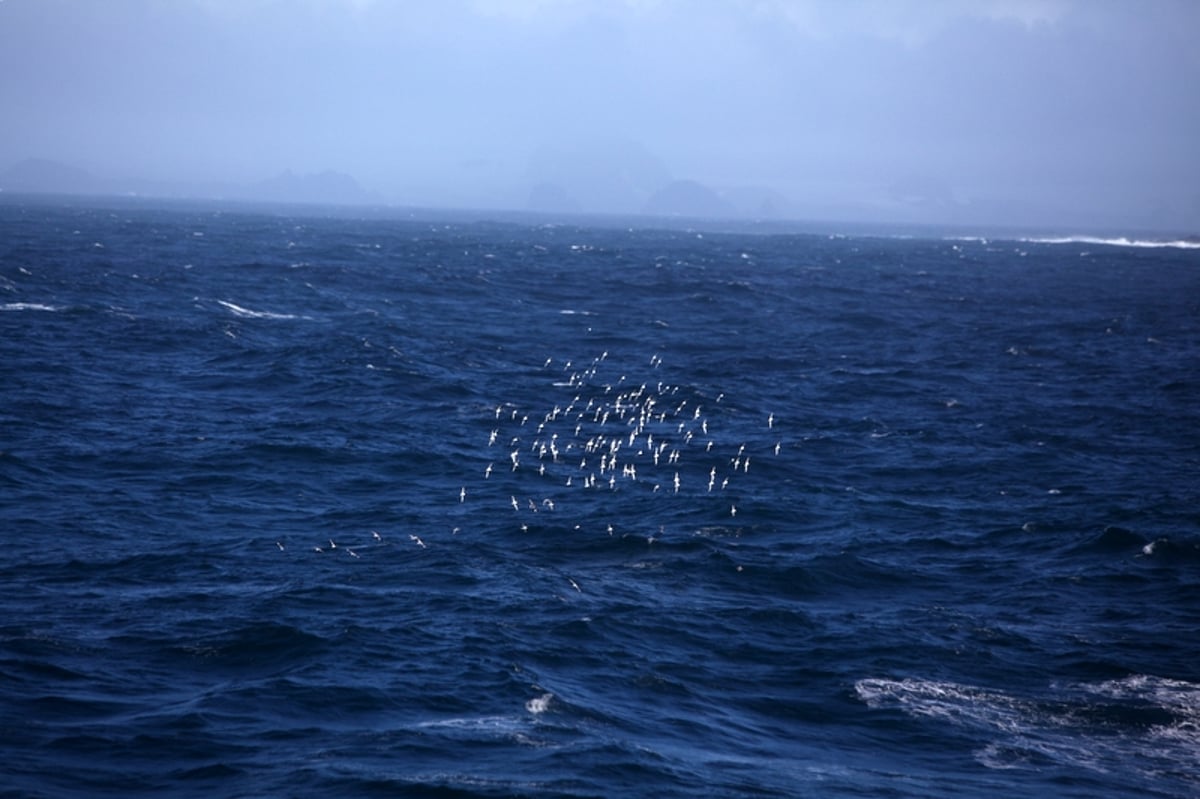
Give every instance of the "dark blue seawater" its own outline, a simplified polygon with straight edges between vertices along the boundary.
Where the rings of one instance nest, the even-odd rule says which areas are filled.
[[[1200,249],[1082,241],[953,240],[734,234],[315,216],[6,201],[0,208],[0,787],[2,796],[306,796],[1187,797],[1200,795]]]

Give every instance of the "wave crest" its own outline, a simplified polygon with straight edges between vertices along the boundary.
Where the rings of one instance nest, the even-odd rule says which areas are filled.
[[[1017,239],[1021,242],[1043,244],[1082,244],[1145,248],[1163,248],[1200,249],[1200,240],[1186,239],[1146,239],[1122,237],[1069,236],[1060,237],[1032,237]]]
[[[854,683],[858,698],[873,709],[898,709],[915,719],[933,719],[977,732],[990,740],[973,754],[986,767],[1010,769],[1047,761],[1062,763],[1102,773],[1113,771],[1137,771],[1151,777],[1169,775],[1194,784],[1200,771],[1197,753],[1200,749],[1200,684],[1146,675],[1133,675],[1125,678],[1098,683],[1056,685],[1051,697],[1022,696],[1000,690],[943,681],[908,678],[900,680],[869,678]]]
[[[287,314],[265,311],[256,311],[239,306],[233,303],[221,300],[217,300],[218,304],[230,310],[234,315],[245,318],[282,319],[293,319],[300,318],[293,314]]]

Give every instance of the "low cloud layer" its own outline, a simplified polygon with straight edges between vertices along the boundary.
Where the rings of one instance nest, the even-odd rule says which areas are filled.
[[[740,215],[829,219],[1195,230],[1200,227],[1200,104],[1193,101],[1200,81],[1199,4],[1185,0],[935,1],[671,0],[449,0],[437,3],[395,3],[378,0],[0,0],[0,170],[29,158],[51,159],[98,177],[183,189],[278,182],[279,176],[343,173],[356,179],[363,196],[400,204],[609,212],[723,210]]]

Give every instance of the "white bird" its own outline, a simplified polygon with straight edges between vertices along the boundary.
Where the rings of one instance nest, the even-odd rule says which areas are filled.
[[[466,491],[465,487],[460,488],[460,503],[465,501]]]
[[[426,548],[425,544],[418,536],[414,534],[410,534],[410,540],[414,541],[416,544],[422,548]]]
[[[518,502],[515,497],[516,496],[511,496],[511,504],[515,511],[519,511],[519,506]]]
[[[484,473],[485,479],[489,479],[493,468],[493,464],[489,464],[486,468]]]

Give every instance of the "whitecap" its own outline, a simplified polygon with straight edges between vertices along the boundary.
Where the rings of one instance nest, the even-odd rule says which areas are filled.
[[[12,303],[0,304],[0,310],[7,311],[37,311],[54,312],[62,310],[62,306],[55,306],[38,303],[30,303],[18,302]]]
[[[509,734],[523,727],[520,719],[508,716],[478,716],[476,717],[458,717],[421,722],[416,726],[425,729],[493,733],[504,735]]]
[[[1053,685],[1048,696],[1024,696],[1000,690],[944,681],[909,678],[900,680],[869,678],[854,683],[858,698],[873,709],[898,709],[916,719],[929,719],[972,730],[991,739],[973,753],[977,762],[991,769],[1034,768],[1047,760],[1099,773],[1136,771],[1148,778],[1197,782],[1200,770],[1200,684],[1146,675],[1133,675],[1114,681]]]
[[[1200,241],[1189,239],[1146,239],[1121,237],[1073,236],[1062,236],[1058,237],[1033,237],[1018,239],[1023,242],[1041,244],[1079,244],[1102,245],[1126,247],[1200,249]]]
[[[952,683],[907,678],[899,681],[884,679],[862,679],[855,684],[855,690],[859,698],[872,708],[895,706],[914,716],[923,716],[961,722],[969,722],[1000,727],[1014,727],[1019,714],[1019,703],[1003,693]]]
[[[217,303],[228,309],[237,316],[245,318],[286,319],[294,319],[299,318],[294,314],[283,314],[265,311],[257,311],[251,310],[227,301],[218,300]]]
[[[545,712],[549,708],[554,695],[548,692],[529,700],[525,703],[525,707],[528,712],[534,715],[539,715]]]
[[[446,738],[468,742],[491,741],[510,741],[524,746],[539,747],[548,746],[548,742],[532,737],[536,726],[526,718],[514,716],[479,716],[475,717],[460,717],[428,721],[417,724],[418,729],[431,732]]]
[[[1175,723],[1152,726],[1149,731],[1153,736],[1177,740],[1188,745],[1194,751],[1200,754],[1200,684],[1174,679],[1138,674],[1119,679],[1077,686],[1090,694],[1124,702],[1143,703],[1166,711]]]

